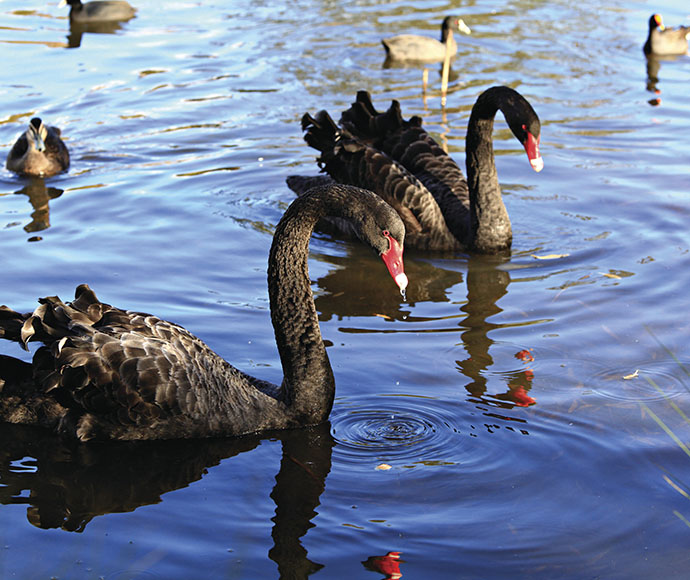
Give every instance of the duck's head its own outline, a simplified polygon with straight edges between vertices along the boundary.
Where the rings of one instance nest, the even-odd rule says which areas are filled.
[[[47,136],[47,130],[41,119],[37,117],[35,117],[30,120],[29,127],[26,133],[27,138],[37,151],[41,152],[45,151],[45,140]]]
[[[657,13],[658,14],[653,14],[650,18],[649,23],[649,27],[650,31],[657,28],[662,31],[665,29],[661,15]]]

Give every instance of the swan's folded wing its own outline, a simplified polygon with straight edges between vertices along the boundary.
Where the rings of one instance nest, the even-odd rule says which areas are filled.
[[[449,230],[440,208],[425,186],[400,164],[381,151],[356,138],[347,131],[337,127],[323,110],[315,117],[304,116],[303,127],[306,131],[305,139],[311,146],[322,152],[318,161],[323,170],[337,182],[361,187],[375,192],[397,210],[406,227],[406,246],[431,250],[454,250],[462,247]]]
[[[421,182],[434,198],[440,207],[448,227],[458,240],[470,239],[469,198],[467,182],[460,167],[424,129],[420,117],[414,116],[407,120],[402,117],[399,102],[394,100],[388,110],[383,113],[377,112],[367,91],[359,91],[355,102],[342,114],[340,122],[344,128],[358,139],[382,151],[404,167]]]

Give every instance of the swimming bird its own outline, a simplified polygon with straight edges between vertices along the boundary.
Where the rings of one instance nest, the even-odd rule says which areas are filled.
[[[86,284],[78,286],[73,302],[64,303],[56,296],[38,299],[40,304],[32,313],[22,314],[0,306],[0,337],[26,345],[30,341],[43,342],[22,376],[12,379],[0,371],[0,421],[41,425],[66,436],[81,440],[100,439],[125,440],[191,438],[234,435],[318,424],[327,419],[333,404],[335,388],[334,378],[320,331],[310,283],[307,260],[310,235],[319,217],[332,214],[351,221],[361,240],[370,245],[383,259],[401,291],[408,285],[403,266],[404,227],[395,211],[372,192],[348,186],[335,185],[313,189],[293,201],[276,227],[268,262],[268,286],[272,321],[284,374],[282,385],[275,385],[237,370],[184,328],[151,315],[125,310],[101,302]]]
[[[467,34],[471,34],[471,30],[462,19],[456,16],[447,16],[443,21],[441,27],[441,37],[440,41],[427,36],[408,34],[403,34],[383,39],[382,43],[387,53],[387,58],[398,61],[431,62],[443,62],[447,49],[452,57],[457,51],[457,44],[453,36],[453,30]]]
[[[328,176],[313,177],[289,176],[288,186],[298,193],[308,186],[332,181],[364,187],[375,192],[395,208],[405,223],[407,247],[423,250],[454,251],[468,250],[492,255],[508,250],[512,242],[512,227],[502,196],[497,176],[492,141],[494,118],[498,110],[502,111],[511,130],[526,151],[531,167],[538,172],[544,167],[540,152],[540,121],[529,102],[515,90],[503,85],[486,89],[476,100],[469,119],[466,140],[466,180],[458,164],[424,130],[420,116],[404,120],[396,100],[385,113],[377,113],[366,90],[358,92],[356,102],[343,113],[338,127],[326,111],[302,117],[305,142],[320,152],[318,164]]]
[[[129,3],[124,0],[94,0],[89,2],[83,3],[79,0],[61,0],[58,7],[63,7],[68,4],[70,5],[70,21],[77,23],[85,23],[129,20],[134,17],[136,11]]]
[[[686,54],[688,51],[688,38],[690,38],[690,27],[686,26],[680,26],[676,28],[665,28],[660,14],[653,14],[649,20],[649,33],[643,48],[644,53],[648,55],[653,54],[659,56],[669,56]]]
[[[54,175],[68,169],[70,162],[69,152],[61,137],[61,132],[59,128],[46,126],[39,117],[35,117],[30,120],[28,129],[19,137],[11,149],[6,161],[6,168],[19,174],[46,177]]]

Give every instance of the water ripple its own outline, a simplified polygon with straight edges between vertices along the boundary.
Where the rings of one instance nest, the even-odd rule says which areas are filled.
[[[684,393],[690,392],[690,378],[684,369],[690,368],[687,363],[680,363],[669,360],[658,360],[660,361],[641,362],[634,368],[615,367],[602,370],[593,377],[593,391],[605,397],[621,401],[632,402],[648,402],[678,397]]]
[[[338,405],[331,417],[333,432],[337,445],[334,452],[341,456],[340,460],[350,464],[366,464],[366,470],[370,469],[372,458],[379,462],[386,462],[397,466],[414,467],[420,465],[452,465],[461,460],[469,462],[472,454],[470,441],[475,437],[470,426],[460,427],[454,407],[446,401],[406,395],[389,395],[358,398],[347,405]],[[486,445],[480,453],[487,453]]]

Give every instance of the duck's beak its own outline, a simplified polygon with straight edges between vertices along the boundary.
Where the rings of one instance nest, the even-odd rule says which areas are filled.
[[[403,295],[408,284],[408,279],[404,272],[404,267],[402,255],[403,253],[403,247],[390,235],[386,236],[389,242],[389,249],[385,252],[381,254],[381,256],[395,282]]]

